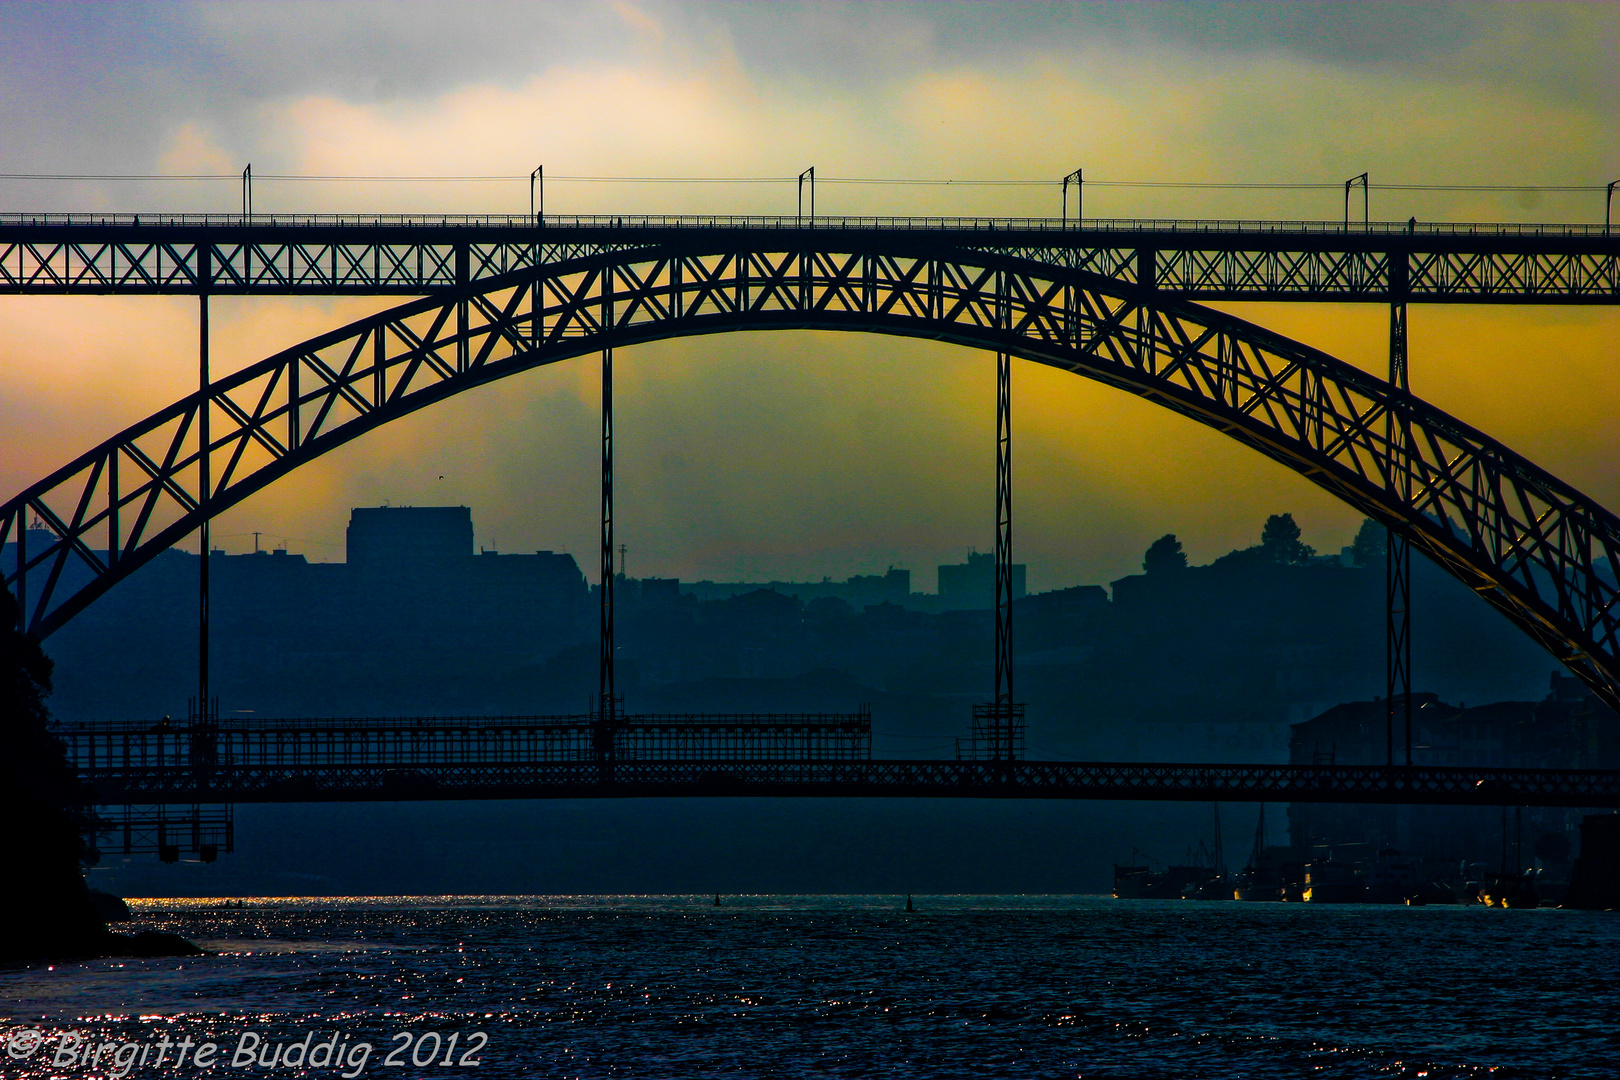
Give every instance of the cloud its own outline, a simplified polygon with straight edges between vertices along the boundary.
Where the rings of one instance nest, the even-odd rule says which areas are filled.
[[[186,123],[173,133],[166,148],[158,159],[158,171],[170,174],[231,174],[239,170],[237,164],[199,123],[194,121]]]
[[[1390,182],[1588,184],[1617,172],[1611,7],[1258,5],[642,4],[175,6],[118,8],[115,29],[26,15],[18,49],[0,63],[7,163],[51,161],[107,172],[149,161],[166,170],[261,173],[510,175],[510,183],[369,185],[257,182],[260,209],[526,211],[528,170],[545,163],[550,211],[789,211],[799,169],[817,165],[823,213],[1056,214],[1059,176],[1084,166],[1088,215],[1337,218],[1339,192],[1145,191],[1095,180],[1339,180],[1370,169],[1375,218],[1594,220],[1599,195],[1392,192]],[[902,563],[925,585],[935,564],[991,542],[991,370],[988,358],[934,343],[784,332],[661,343],[619,353],[620,529],[641,571],[690,577],[840,575]],[[1016,372],[1018,551],[1038,589],[1130,573],[1153,537],[1175,530],[1198,561],[1253,541],[1266,514],[1292,509],[1318,548],[1346,543],[1356,517],[1303,480],[1208,430],[1094,383],[1020,363]],[[233,510],[218,534],[263,530],[337,545],[349,506],[387,501],[469,503],[481,537],[509,550],[593,550],[597,388],[592,361],[577,360],[476,391],[357,441]],[[1614,313],[1424,308],[1413,313],[1413,387],[1615,506]],[[14,489],[188,389],[195,301],[8,298],[0,303],[0,474]],[[217,301],[216,359],[223,372],[392,301]],[[1382,309],[1296,305],[1233,310],[1378,371],[1386,334]],[[50,196],[73,204],[235,208],[235,184],[202,188],[60,188]],[[857,177],[1051,178],[1042,188],[892,187],[836,183]],[[562,180],[562,176],[777,176],[767,184],[609,185]],[[39,190],[0,187],[10,207],[38,206]],[[59,70],[94,74],[53,99]]]
[[[665,34],[664,28],[658,20],[641,7],[626,0],[608,0],[608,8],[627,26],[643,37],[656,42],[664,40]]]

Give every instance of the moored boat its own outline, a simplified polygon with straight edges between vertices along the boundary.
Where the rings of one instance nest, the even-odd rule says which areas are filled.
[[[1196,889],[1216,876],[1211,867],[1192,865],[1173,865],[1158,871],[1144,865],[1114,865],[1114,897],[1120,899],[1181,899],[1189,889]]]
[[[1366,900],[1371,903],[1399,904],[1420,893],[1417,868],[1414,862],[1393,848],[1384,848],[1367,864],[1365,878]]]
[[[1268,901],[1275,902],[1284,899],[1284,884],[1279,862],[1273,849],[1267,849],[1265,842],[1265,805],[1261,803],[1254,842],[1248,862],[1233,880],[1232,896],[1233,900],[1255,902]]]
[[[1488,907],[1515,908],[1533,908],[1540,905],[1540,897],[1535,886],[1533,871],[1517,875],[1505,874],[1491,875],[1480,889],[1479,901]]]
[[[1329,903],[1359,903],[1365,899],[1365,886],[1361,876],[1357,874],[1352,864],[1326,859],[1316,859],[1307,865],[1303,898],[1306,902]]]

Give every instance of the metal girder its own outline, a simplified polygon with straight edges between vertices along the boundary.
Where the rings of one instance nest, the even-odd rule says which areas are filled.
[[[359,801],[363,800],[710,796],[937,797],[1304,802],[1602,807],[1620,807],[1620,771],[1600,771],[1357,766],[1270,766],[1003,761],[818,761],[757,759],[736,761],[617,761],[611,782],[604,782],[596,762],[393,766],[329,765],[218,768],[206,789],[199,789],[189,769],[160,767],[96,770],[83,773],[98,801],[151,803]]]
[[[643,251],[600,255],[518,272],[408,303],[312,339],[213,383],[213,492],[196,492],[198,399],[192,394],[121,433],[0,506],[0,544],[18,540],[26,581],[8,566],[32,633],[47,635],[121,578],[198,528],[201,502],[220,514],[281,475],[367,431],[464,390],[565,358],[677,336],[759,329],[845,330],[931,338],[1045,363],[1123,389],[1209,425],[1294,470],[1389,528],[1502,610],[1612,705],[1620,708],[1620,597],[1611,570],[1620,554],[1620,517],[1478,430],[1360,368],[1236,318],[1104,276],[990,255],[913,256],[854,250],[831,230],[813,246],[751,251]],[[37,516],[52,534],[29,543],[23,525]]]
[[[237,215],[147,217],[144,224],[131,215],[22,215],[0,215],[0,293],[17,293],[422,294],[533,267],[617,251],[696,247],[742,251],[802,246],[834,233],[849,250],[920,255],[970,251],[1027,259],[1055,267],[1090,270],[1188,299],[1381,302],[1392,300],[1391,265],[1402,257],[1410,264],[1409,301],[1432,303],[1620,304],[1620,237],[1607,236],[1601,226],[1361,223],[1199,221],[1089,221],[1080,229],[1058,219],[818,218],[812,224],[791,216],[617,216],[550,218],[540,225],[530,216],[343,217],[316,215],[261,216],[248,224]]]

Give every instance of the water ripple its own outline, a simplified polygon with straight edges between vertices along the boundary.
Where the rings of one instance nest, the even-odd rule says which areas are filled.
[[[1620,957],[1620,918],[1565,912],[1132,902],[1060,897],[917,897],[919,912],[907,916],[896,897],[734,897],[717,909],[707,897],[572,897],[255,899],[236,909],[204,901],[141,901],[135,927],[177,931],[219,952],[207,958],[102,961],[0,972],[0,1013],[9,1031],[38,1028],[49,1038],[69,1028],[111,1043],[185,1037],[232,1047],[249,1030],[273,1044],[339,1032],[376,1046],[367,1074],[439,1076],[453,1068],[379,1066],[397,1032],[411,1032],[417,1053],[436,1052],[450,1034],[488,1033],[479,1077],[1061,1077],[1087,1080],[1365,1078],[1611,1078],[1620,1052],[1612,974]],[[0,1061],[0,1074],[22,1077],[109,1075],[50,1066],[44,1053]],[[332,1070],[282,1070],[286,1075],[337,1076]]]

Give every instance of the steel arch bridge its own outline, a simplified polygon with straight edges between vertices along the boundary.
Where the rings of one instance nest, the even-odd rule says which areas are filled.
[[[919,243],[904,233],[772,232],[750,238],[739,231],[724,238],[692,233],[649,243],[576,248],[572,256],[475,278],[317,337],[217,381],[118,434],[0,506],[0,544],[16,542],[18,559],[9,575],[32,633],[46,637],[123,578],[214,516],[304,463],[374,428],[452,395],[542,365],[609,348],[689,335],[768,329],[844,330],[927,338],[1020,356],[1115,386],[1206,424],[1285,465],[1393,530],[1495,605],[1587,683],[1610,706],[1620,709],[1620,607],[1613,569],[1620,546],[1620,517],[1476,429],[1385,381],[1317,350],[1137,280],[1029,257],[1039,252]],[[209,490],[200,490],[199,418],[207,408]],[[30,546],[29,519],[42,521],[54,537]]]

